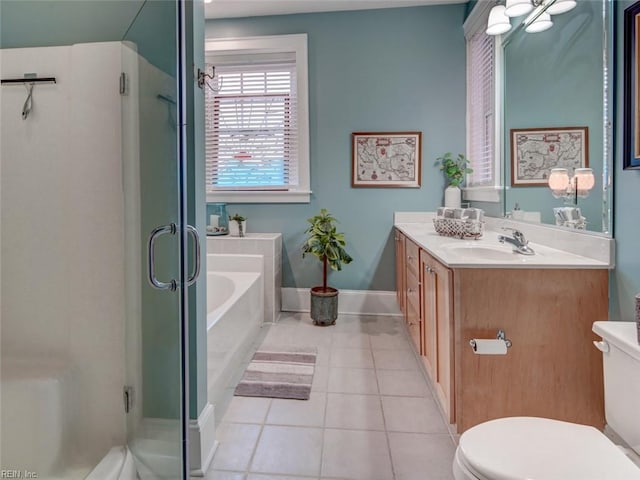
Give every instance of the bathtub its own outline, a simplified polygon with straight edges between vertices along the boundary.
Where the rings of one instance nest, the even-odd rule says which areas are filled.
[[[264,297],[262,276],[263,260],[262,255],[234,255],[208,254],[207,259],[207,357],[208,401],[214,405],[218,404],[228,389],[233,386],[232,381],[237,375],[242,363],[259,335],[264,317],[263,305]]]

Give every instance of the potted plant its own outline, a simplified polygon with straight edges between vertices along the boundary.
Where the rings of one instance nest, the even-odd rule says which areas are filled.
[[[232,216],[229,216],[230,223],[229,228],[230,235],[233,236],[244,237],[246,232],[246,217],[245,217],[237,213]]]
[[[457,158],[453,158],[451,153],[447,152],[442,156],[437,159],[435,165],[439,167],[441,171],[443,171],[449,185],[445,190],[444,207],[460,208],[461,204],[461,191],[459,186],[464,182],[466,174],[472,173],[474,170],[468,167],[469,161],[464,154],[458,154]]]
[[[338,290],[332,287],[327,286],[327,267],[338,271],[342,269],[342,264],[349,264],[353,259],[344,249],[346,243],[343,233],[338,233],[336,229],[337,219],[330,214],[324,207],[320,213],[308,219],[310,225],[305,232],[308,236],[303,246],[303,258],[308,254],[312,254],[322,261],[323,267],[323,285],[312,287],[310,291],[311,309],[311,317],[316,325],[334,325],[337,318],[338,312]]]

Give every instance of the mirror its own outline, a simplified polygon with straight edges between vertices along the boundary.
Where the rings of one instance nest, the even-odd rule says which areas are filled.
[[[586,197],[577,197],[577,206],[585,220],[572,227],[611,235],[612,169],[612,84],[611,80],[613,51],[613,16],[611,0],[579,1],[572,11],[552,16],[553,27],[541,33],[526,33],[522,24],[508,35],[503,36],[503,134],[504,215],[527,221],[540,221],[546,224],[558,224],[553,208],[576,207],[576,196],[554,198],[548,184],[549,171],[555,167],[566,167],[571,178],[575,167],[588,167],[594,170],[595,184]],[[581,148],[585,155],[578,154]]]

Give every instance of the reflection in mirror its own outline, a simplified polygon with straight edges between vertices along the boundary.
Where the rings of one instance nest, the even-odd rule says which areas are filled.
[[[504,178],[505,183],[504,208],[505,214],[514,218],[600,232],[610,233],[610,207],[612,195],[610,176],[612,158],[611,145],[611,106],[608,75],[612,54],[612,27],[611,0],[578,2],[575,9],[560,15],[552,15],[553,27],[541,33],[527,33],[522,26],[503,38]],[[578,184],[579,195],[575,195],[576,168],[591,168],[596,181],[588,192]],[[563,192],[549,188],[549,176],[553,168],[567,168],[568,183]]]

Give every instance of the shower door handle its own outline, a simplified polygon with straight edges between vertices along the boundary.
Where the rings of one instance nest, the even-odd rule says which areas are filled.
[[[201,247],[199,234],[196,228],[188,224],[186,228],[188,234],[193,238],[194,246],[194,270],[192,274],[188,277],[187,282],[187,286],[193,285],[197,280],[199,276],[201,268]]]
[[[148,241],[148,280],[152,287],[161,290],[166,290],[175,291],[177,288],[177,282],[174,278],[167,282],[163,282],[157,279],[155,272],[155,241],[161,236],[165,234],[175,235],[177,229],[176,224],[172,223],[167,225],[157,227],[150,233]]]

